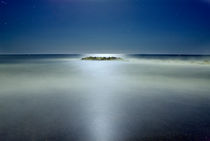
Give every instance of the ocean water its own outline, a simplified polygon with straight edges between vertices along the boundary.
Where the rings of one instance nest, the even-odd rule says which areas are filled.
[[[0,141],[210,141],[210,56],[165,55],[118,55],[125,59],[122,61],[82,61],[80,58],[88,55],[0,55]]]

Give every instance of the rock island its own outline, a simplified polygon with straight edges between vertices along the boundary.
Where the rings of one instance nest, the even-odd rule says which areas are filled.
[[[98,57],[88,56],[90,57],[85,57],[80,60],[92,60],[101,61],[105,61],[118,60],[122,60],[122,58],[118,57]]]

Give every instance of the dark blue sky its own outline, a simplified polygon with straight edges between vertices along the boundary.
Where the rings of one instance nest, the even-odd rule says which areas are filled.
[[[171,53],[194,54],[210,54],[210,0],[0,0],[0,53]]]

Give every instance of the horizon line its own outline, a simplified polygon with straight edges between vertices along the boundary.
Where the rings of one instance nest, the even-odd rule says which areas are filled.
[[[124,55],[122,54],[127,55],[174,55],[181,56],[186,55],[201,56],[210,56],[210,54],[194,54],[186,53],[188,54],[182,53],[4,53],[2,54],[0,53],[1,56],[6,55],[76,55],[91,54],[109,54],[113,55],[111,54],[122,55],[120,54]]]

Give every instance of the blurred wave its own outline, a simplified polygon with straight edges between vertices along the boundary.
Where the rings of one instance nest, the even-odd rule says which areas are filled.
[[[0,55],[0,140],[5,141],[35,141],[47,140],[54,141],[138,141],[144,140],[147,141],[206,141],[210,139],[210,68],[205,64],[200,65],[198,61],[209,60],[209,56],[200,56],[132,55],[120,55],[125,61],[81,61],[82,55]]]
[[[129,61],[143,63],[155,63],[176,64],[193,64],[206,65],[210,65],[210,55],[166,55],[155,55],[157,54],[152,55],[148,55],[134,54],[129,54],[131,55],[126,55]]]

